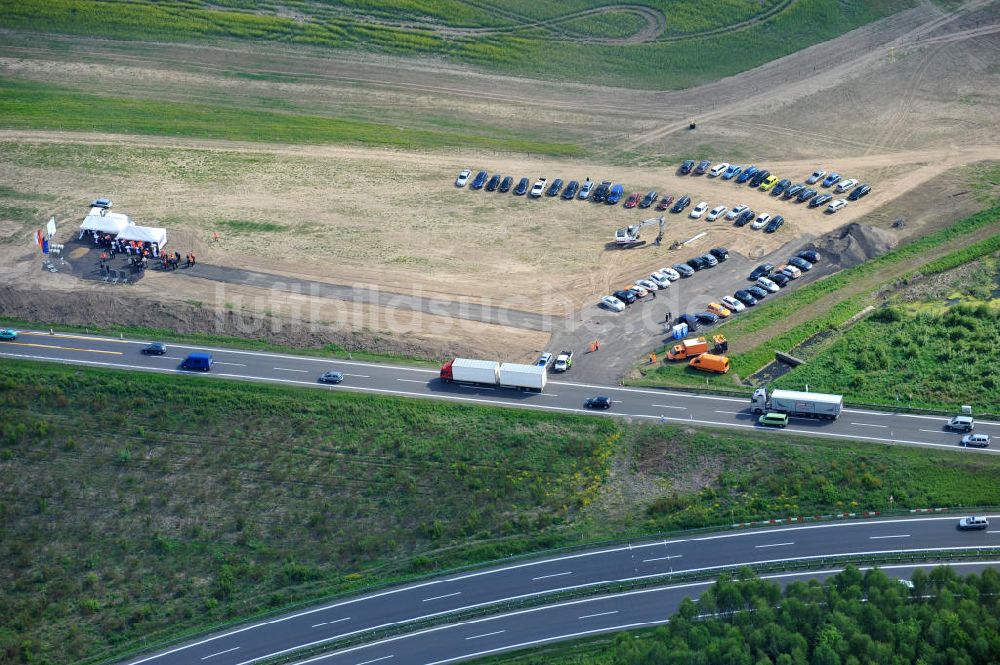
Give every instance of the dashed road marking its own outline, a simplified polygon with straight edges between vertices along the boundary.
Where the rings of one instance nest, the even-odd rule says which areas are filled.
[[[533,581],[568,575],[572,574],[571,570],[570,571],[558,573],[540,576],[532,578],[532,582]]]

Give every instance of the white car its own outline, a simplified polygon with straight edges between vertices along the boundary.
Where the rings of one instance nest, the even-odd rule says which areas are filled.
[[[586,200],[590,195],[593,188],[593,181],[588,179],[583,183],[577,196],[578,200]]]
[[[651,292],[659,290],[659,287],[656,283],[649,279],[641,279],[636,281],[637,285],[642,287]]]
[[[541,196],[546,186],[547,182],[547,178],[541,178],[535,182],[530,191],[530,196],[537,198]]]
[[[848,205],[848,201],[844,199],[837,199],[831,202],[830,202],[827,208],[827,212],[831,213],[835,213],[840,210],[844,208]]]
[[[835,191],[839,193],[844,193],[851,189],[858,184],[858,180],[854,179],[846,179],[837,184]]]
[[[725,214],[728,209],[726,206],[717,206],[711,210],[707,216],[707,221],[714,221],[719,217]]]
[[[602,298],[600,304],[611,311],[618,312],[624,311],[626,307],[625,303],[613,296],[608,295],[603,297]]]
[[[661,272],[654,272],[650,274],[649,279],[656,283],[659,288],[662,289],[669,287],[670,281],[668,276]]]
[[[738,313],[743,311],[747,308],[742,302],[731,296],[726,296],[721,299],[721,303],[734,312]]]
[[[471,175],[471,169],[464,169],[459,173],[457,178],[455,182],[455,187],[464,187],[467,183]]]
[[[827,172],[823,170],[816,170],[806,179],[805,183],[811,185],[816,183],[822,179],[827,175]]]
[[[783,273],[791,279],[798,279],[802,274],[800,269],[794,266],[790,265],[786,265],[781,268],[779,272]]]
[[[731,221],[735,219],[746,210],[748,209],[748,205],[739,204],[731,209],[726,215],[726,219]]]
[[[676,281],[680,279],[680,275],[677,271],[670,267],[665,267],[660,269],[659,273],[666,275],[670,281]]]
[[[772,293],[778,292],[780,288],[775,282],[763,276],[757,279],[757,285]]]
[[[751,229],[758,230],[764,227],[771,219],[771,215],[767,213],[761,213],[754,221],[751,225]]]
[[[696,219],[701,217],[705,212],[708,208],[708,203],[704,201],[697,204],[690,214],[690,217]]]
[[[708,172],[711,177],[717,177],[726,171],[729,167],[729,163],[722,162],[716,165]]]

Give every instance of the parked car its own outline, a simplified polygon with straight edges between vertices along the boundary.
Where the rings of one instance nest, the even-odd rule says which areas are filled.
[[[695,219],[700,218],[704,214],[707,209],[709,204],[705,201],[701,201],[693,208],[690,214],[690,217]]]
[[[632,304],[638,299],[637,293],[630,289],[623,289],[614,292],[612,295],[618,300],[627,304]]]
[[[696,175],[703,175],[708,169],[711,163],[710,160],[701,160],[695,168],[693,173]]]
[[[688,325],[690,332],[696,332],[700,327],[697,317],[691,314],[685,313],[676,318],[677,323],[684,323]]]
[[[673,269],[678,272],[681,276],[685,277],[689,277],[695,274],[695,270],[688,265],[684,263],[676,263],[673,265]]]
[[[971,432],[974,428],[974,420],[972,416],[962,415],[952,417],[945,426],[946,429],[956,431]]]
[[[579,189],[579,183],[575,180],[571,180],[564,190],[562,194],[561,198],[565,200],[572,200],[576,196]]]
[[[735,292],[734,295],[735,299],[747,306],[753,306],[757,304],[757,300],[747,289],[742,289]]]
[[[719,304],[720,303],[710,302],[707,307],[707,310],[715,315],[720,318],[728,318],[732,314],[731,310]]]
[[[799,192],[797,196],[797,201],[801,203],[806,201],[810,199],[815,196],[819,192],[814,188],[805,188]]]
[[[332,384],[338,384],[342,382],[344,378],[343,372],[335,371],[327,371],[320,375],[318,382]]]
[[[789,422],[789,418],[788,414],[779,412],[771,412],[761,415],[758,419],[758,423],[763,426],[767,426],[785,428]]]
[[[652,280],[648,279],[641,279],[636,281],[636,285],[646,289],[646,290],[651,292],[656,291],[660,288],[658,284]]]
[[[731,221],[736,219],[743,212],[748,209],[748,205],[740,204],[731,209],[726,215],[726,219]]]
[[[830,202],[827,208],[826,212],[830,214],[836,213],[847,206],[848,204],[847,200],[843,199],[837,199]]]
[[[814,250],[803,250],[798,253],[797,256],[802,259],[813,264],[818,262],[821,258],[819,253]]]
[[[774,283],[783,288],[790,280],[787,274],[783,272],[776,272],[769,277]]]
[[[602,203],[606,197],[612,185],[611,181],[603,181],[594,189],[592,200],[596,203]]]
[[[710,249],[710,254],[716,258],[720,262],[726,261],[729,257],[729,253],[727,249],[723,247],[718,247]]]
[[[548,188],[546,192],[547,196],[552,197],[557,196],[562,189],[563,183],[562,179],[556,178],[551,184]]]
[[[846,179],[841,181],[836,185],[835,190],[838,193],[842,193],[846,192],[859,183],[856,179]]]
[[[763,180],[759,186],[760,191],[770,191],[779,181],[778,176],[769,176]]]
[[[586,200],[591,194],[593,187],[594,183],[588,179],[581,185],[577,198],[580,200]]]
[[[714,221],[719,217],[725,214],[728,209],[726,206],[717,206],[710,211],[706,217],[707,221]]]
[[[612,402],[608,396],[599,396],[588,398],[585,402],[585,407],[591,409],[610,409]]]
[[[869,193],[871,189],[869,185],[865,184],[860,184],[851,191],[847,198],[850,201],[856,201],[865,196]]]
[[[816,183],[826,176],[826,171],[817,169],[805,180],[806,184],[811,185]]]
[[[705,325],[711,325],[717,323],[720,317],[709,311],[700,311],[695,313],[695,316],[699,322]]]
[[[793,184],[786,189],[783,193],[783,198],[789,200],[796,196],[805,189],[805,184]]]
[[[530,192],[529,191],[529,196],[536,198],[540,197],[543,193],[545,189],[547,182],[547,178],[543,177],[537,180],[533,185]]]
[[[513,176],[505,176],[497,189],[501,193],[505,193],[509,191],[513,183]]]
[[[732,296],[725,296],[721,299],[721,303],[730,310],[737,313],[742,312],[746,309],[746,305],[744,303]]]
[[[989,446],[991,442],[991,438],[989,434],[977,433],[979,434],[967,434],[961,438],[961,445],[968,447],[979,447],[984,448]]]
[[[485,187],[486,191],[493,192],[498,188],[500,183],[502,179],[502,176],[498,174],[494,174],[489,180]]]
[[[826,177],[822,182],[822,187],[830,187],[840,181],[841,177],[838,173],[833,172],[826,176]]]
[[[649,293],[649,291],[640,285],[635,283],[624,288],[634,291],[638,299],[646,297]]]
[[[640,201],[641,194],[638,192],[632,192],[627,199],[624,204],[624,208],[635,208]]]
[[[755,188],[760,186],[763,181],[771,175],[768,170],[761,170],[756,173],[753,176],[749,181],[749,186]]]
[[[719,177],[728,169],[730,165],[724,162],[722,162],[715,165],[709,172],[709,177]]]
[[[739,175],[742,169],[739,165],[731,164],[722,175],[722,180],[730,180]]]
[[[692,170],[695,164],[694,160],[684,160],[679,170],[680,174],[685,175],[689,174]]]
[[[619,184],[614,184],[608,192],[604,202],[608,205],[615,205],[620,202],[624,194],[623,186]]]
[[[713,267],[717,266],[719,262],[717,258],[710,253],[700,256],[699,257],[707,267]]]
[[[701,257],[693,257],[687,261],[687,265],[696,271],[699,271],[708,267],[708,266]]]
[[[970,517],[961,518],[958,523],[957,528],[960,530],[986,530],[989,526],[989,521],[983,517],[970,516]]]
[[[645,209],[650,207],[658,198],[658,193],[654,190],[649,192],[643,197],[642,201],[637,205],[641,208]]]
[[[554,357],[552,353],[548,352],[543,352],[538,359],[535,364],[536,366],[547,367],[551,364]]]
[[[755,281],[761,277],[770,275],[774,269],[773,265],[769,263],[764,263],[757,266],[750,274],[748,278],[751,281]]]
[[[751,209],[745,209],[740,215],[734,222],[734,226],[741,227],[751,221],[756,217],[756,213]]]
[[[156,355],[163,356],[167,351],[167,346],[160,342],[153,342],[146,346],[141,351],[143,355]],[[0,338],[2,338],[1,334]]]
[[[529,179],[526,177],[522,177],[514,189],[513,194],[517,196],[521,196],[526,194],[528,190],[529,186]]]
[[[756,166],[751,165],[742,171],[736,178],[736,182],[741,184],[745,183],[751,179],[758,171]]]
[[[756,282],[756,284],[767,291],[771,293],[775,293],[779,291],[780,287],[773,281],[767,277],[761,276]]]
[[[674,200],[673,196],[668,194],[663,196],[659,201],[655,209],[658,211],[664,211],[668,209]]]
[[[788,263],[800,269],[801,271],[806,272],[812,269],[813,265],[808,261],[800,257],[796,256],[789,259]]]
[[[800,269],[793,265],[784,265],[778,271],[784,274],[790,279],[798,279],[802,273]]]
[[[688,195],[684,195],[676,201],[671,209],[671,213],[680,213],[691,203],[691,199]]]
[[[782,215],[777,215],[770,220],[764,230],[765,233],[773,233],[777,231],[784,223],[784,219]]]
[[[768,295],[768,291],[763,288],[755,285],[747,288],[747,292],[748,291],[759,301],[763,299]]]
[[[771,190],[771,194],[774,196],[780,196],[784,193],[786,189],[790,187],[792,183],[789,179],[785,178],[780,180]]]
[[[603,296],[600,302],[601,305],[607,309],[616,312],[620,312],[625,310],[626,306],[625,302],[621,301],[613,295]]]
[[[479,171],[476,176],[471,185],[471,189],[478,190],[483,188],[488,178],[488,173],[485,171]]]
[[[670,281],[676,281],[680,279],[680,275],[675,269],[668,267],[663,267],[659,272],[667,276]]]
[[[458,175],[455,182],[455,187],[463,187],[467,184],[469,179],[471,175],[471,169],[463,169]]]
[[[808,205],[812,208],[819,207],[825,204],[829,201],[833,199],[833,195],[826,193],[817,195],[810,200]]]
[[[753,222],[750,227],[754,230],[758,230],[764,227],[771,219],[771,215],[768,213],[761,213]]]
[[[655,283],[660,289],[664,289],[669,287],[671,281],[667,275],[661,272],[655,271],[650,274],[649,279]]]

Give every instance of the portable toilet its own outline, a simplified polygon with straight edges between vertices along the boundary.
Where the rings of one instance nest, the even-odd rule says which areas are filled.
[[[688,333],[688,327],[687,323],[679,323],[681,324],[674,325],[672,329],[672,335],[673,339],[678,340],[684,339]]]

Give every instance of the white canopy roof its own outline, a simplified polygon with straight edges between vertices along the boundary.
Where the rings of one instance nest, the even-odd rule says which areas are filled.
[[[127,215],[103,210],[97,207],[93,207],[80,226],[81,231],[97,231],[103,233],[110,233],[118,234],[131,223]]]
[[[167,243],[167,236],[165,228],[138,226],[133,223],[129,223],[116,237],[121,240],[131,240],[155,243],[162,248]]]

